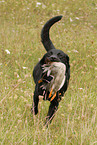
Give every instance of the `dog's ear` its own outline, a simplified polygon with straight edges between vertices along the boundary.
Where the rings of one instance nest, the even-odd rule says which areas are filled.
[[[69,56],[67,54],[66,57],[67,62],[69,62]]]
[[[46,63],[46,58],[51,56],[53,53],[51,49],[50,51],[46,53],[40,61],[41,66],[42,65]]]
[[[66,54],[64,54],[63,57],[60,58],[63,64],[64,63],[68,68],[69,66],[69,56]]]
[[[40,61],[40,63],[42,66],[45,62],[46,53]]]

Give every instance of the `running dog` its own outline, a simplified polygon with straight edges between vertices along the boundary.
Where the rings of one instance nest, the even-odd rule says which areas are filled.
[[[64,96],[64,94],[66,91],[69,83],[70,75],[70,71],[69,56],[62,51],[58,49],[55,48],[51,40],[50,39],[49,33],[51,26],[60,20],[61,20],[62,16],[57,16],[50,19],[50,20],[46,22],[42,29],[41,34],[41,40],[43,45],[47,52],[43,57],[38,63],[35,67],[33,71],[33,76],[35,84],[36,84],[33,99],[32,110],[35,115],[38,113],[38,107],[39,99],[39,95],[42,95],[44,100],[49,100],[50,102],[50,104],[46,120],[46,125],[51,122],[58,108],[58,106],[62,96]]]

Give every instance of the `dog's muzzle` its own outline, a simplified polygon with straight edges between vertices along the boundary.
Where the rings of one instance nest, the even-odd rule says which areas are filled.
[[[50,57],[46,57],[45,62],[46,64],[52,62],[60,62],[60,59],[55,55],[51,55]]]

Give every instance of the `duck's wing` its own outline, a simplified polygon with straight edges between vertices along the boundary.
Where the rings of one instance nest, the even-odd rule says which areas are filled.
[[[51,76],[49,71],[44,72],[43,70],[42,77],[38,82],[39,83],[41,83],[45,85],[46,84],[52,82],[50,81],[54,78],[52,75]]]

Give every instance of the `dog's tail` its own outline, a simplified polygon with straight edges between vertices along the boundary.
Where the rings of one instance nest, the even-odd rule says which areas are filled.
[[[57,16],[52,18],[48,21],[46,23],[43,27],[41,33],[41,40],[46,50],[48,51],[52,49],[56,49],[55,48],[51,40],[50,41],[49,32],[50,28],[52,25],[60,20],[61,20],[62,16],[60,15],[61,16]]]

